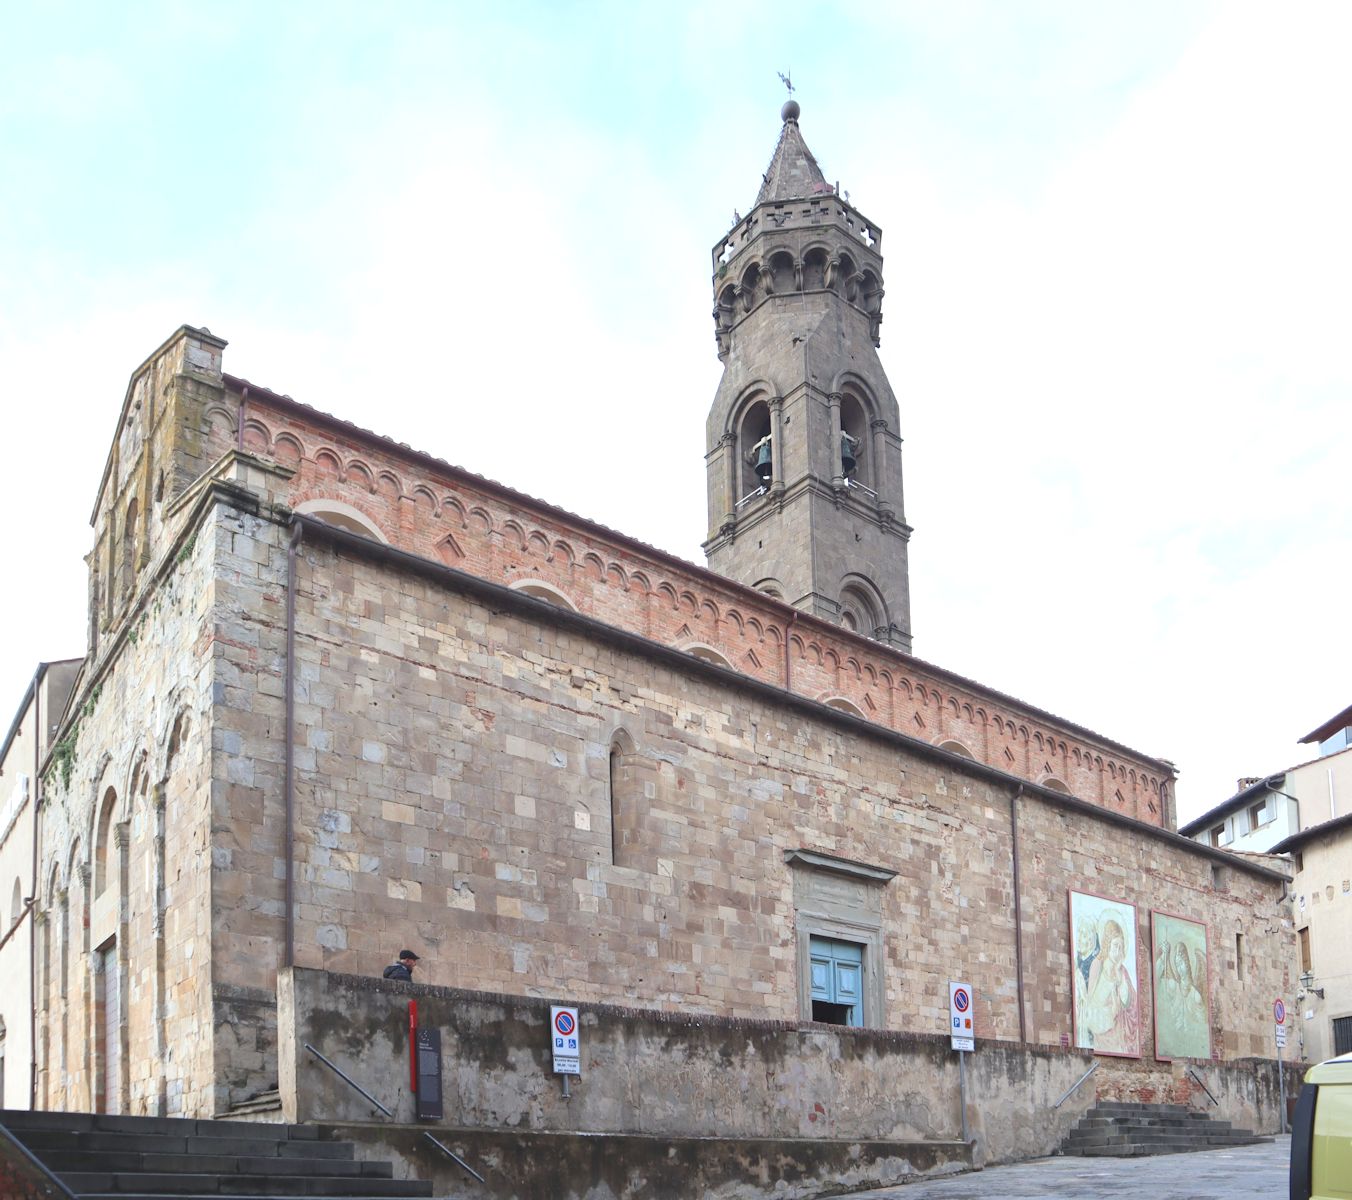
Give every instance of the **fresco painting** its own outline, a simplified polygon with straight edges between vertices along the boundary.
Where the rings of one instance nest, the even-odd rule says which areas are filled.
[[[1204,924],[1171,914],[1152,911],[1152,947],[1156,1058],[1209,1058],[1211,1053],[1209,1018],[1209,983],[1207,930]]]
[[[1137,954],[1137,922],[1135,905],[1073,890],[1069,892],[1074,1045],[1100,1054],[1133,1057],[1140,1057],[1140,1023]]]

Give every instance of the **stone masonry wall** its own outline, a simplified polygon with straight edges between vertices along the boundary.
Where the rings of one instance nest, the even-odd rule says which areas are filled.
[[[180,545],[162,577],[152,574],[82,688],[44,777],[41,841],[43,867],[38,977],[40,1105],[50,1108],[163,1114],[202,1111],[212,1072],[211,1037],[199,1018],[209,1005],[210,814],[208,804],[210,681],[209,665],[212,556],[209,540]],[[109,1022],[104,1005],[110,990],[117,998],[116,1018]],[[109,1065],[118,1064],[109,1087]]]
[[[802,711],[749,690],[718,670],[620,645],[529,601],[484,601],[443,580],[368,560],[359,547],[317,543],[315,530],[298,555],[296,726],[296,965],[375,975],[400,945],[418,946],[428,982],[493,991],[794,1022],[800,1018],[794,879],[785,852],[806,848],[898,872],[881,890],[880,1005],[868,1023],[903,1030],[934,1030],[946,1014],[946,980],[962,973],[977,990],[977,1030],[996,1039],[1018,1038],[1009,810],[1017,779],[999,783],[829,710]],[[223,513],[215,534],[221,572],[217,588],[218,737],[244,772],[218,794],[213,932],[218,1022],[240,995],[257,1006],[273,986],[281,934],[278,696],[284,663],[285,528],[254,516]],[[1054,1046],[1070,1029],[1065,888],[1110,892],[1139,903],[1143,916],[1154,905],[1227,928],[1245,910],[1281,925],[1280,884],[1236,867],[1225,889],[1211,888],[1213,856],[1142,826],[1134,830],[1084,806],[1031,794],[1020,800],[1029,1038]],[[1267,1029],[1265,1012],[1213,982],[1212,1033],[1224,1053],[1247,1052]],[[634,744],[633,797],[617,811],[640,855],[616,863],[607,767],[617,730]],[[237,1064],[221,1049],[215,1069],[236,1097],[268,1080],[252,1046]],[[1255,952],[1250,966],[1255,994],[1278,994],[1284,954]]]

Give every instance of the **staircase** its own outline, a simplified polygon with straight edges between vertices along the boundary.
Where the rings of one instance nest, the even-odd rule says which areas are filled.
[[[0,1123],[76,1196],[86,1200],[177,1200],[192,1197],[248,1197],[255,1200],[301,1197],[340,1197],[350,1200],[431,1197],[431,1182],[394,1179],[392,1163],[359,1161],[352,1143],[323,1139],[317,1127],[260,1124],[246,1121],[223,1121],[0,1110]]]
[[[1273,1141],[1270,1137],[1259,1136],[1180,1105],[1100,1102],[1077,1123],[1060,1149],[1064,1155],[1119,1157],[1183,1153]]]

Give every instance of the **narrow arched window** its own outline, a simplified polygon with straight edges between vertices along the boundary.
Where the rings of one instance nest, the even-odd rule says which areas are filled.
[[[130,597],[134,583],[136,563],[136,529],[138,514],[138,501],[133,497],[127,508],[123,529],[121,564],[121,589],[124,602]]]
[[[104,892],[108,884],[108,871],[113,820],[117,797],[115,791],[110,787],[105,793],[96,834],[94,865],[94,894],[96,898]]]
[[[619,866],[638,866],[644,807],[644,787],[640,777],[639,759],[634,742],[625,731],[619,730],[613,737],[609,749],[608,772],[608,794],[611,829],[611,844],[612,864]]]

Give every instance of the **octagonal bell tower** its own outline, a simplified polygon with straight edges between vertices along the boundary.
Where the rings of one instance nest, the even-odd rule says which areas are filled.
[[[706,458],[710,533],[704,547],[711,569],[908,652],[911,648],[907,553],[910,530],[904,520],[898,405],[878,357],[883,279],[880,232],[827,183],[799,128],[799,105],[791,99],[782,110],[783,128],[754,207],[712,252],[717,348],[725,369],[707,421]]]

